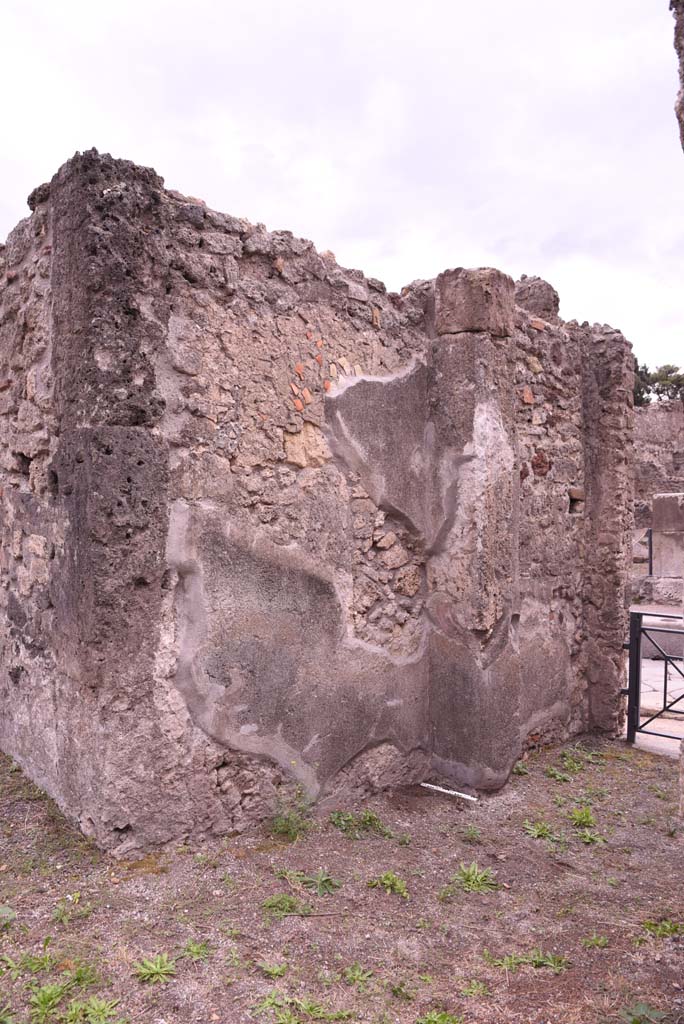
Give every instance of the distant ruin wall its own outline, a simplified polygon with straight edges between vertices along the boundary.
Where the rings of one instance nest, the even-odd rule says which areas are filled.
[[[684,490],[684,401],[660,401],[655,401],[634,410],[634,441],[635,463],[634,477],[635,495],[635,528],[652,527],[653,497],[656,493],[678,492]]]
[[[438,773],[480,787],[500,787],[526,742],[619,726],[631,505],[631,350],[618,331],[559,321],[554,290],[536,278],[514,283],[498,270],[453,270],[394,294],[287,232],[270,233],[167,190],[154,172],[92,152],[77,156],[29,198],[33,214],[14,230],[0,254],[0,427],[2,491],[0,622],[0,743],[99,844],[121,853],[195,832],[227,833],[268,812],[278,795],[298,783],[313,799],[332,800]]]

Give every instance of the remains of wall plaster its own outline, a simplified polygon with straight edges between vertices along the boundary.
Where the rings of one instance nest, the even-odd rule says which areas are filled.
[[[456,781],[490,788],[502,785],[525,744],[593,728],[618,729],[630,502],[631,353],[622,335],[605,327],[561,323],[554,289],[534,277],[514,283],[498,270],[447,271],[434,282],[416,282],[396,295],[287,232],[270,232],[164,189],[156,173],[92,152],[76,157],[29,199],[33,214],[12,233],[1,256],[0,327],[3,520],[0,649],[0,743],[99,843],[120,853],[194,832],[239,830],[299,783],[312,798],[331,800],[439,772]]]

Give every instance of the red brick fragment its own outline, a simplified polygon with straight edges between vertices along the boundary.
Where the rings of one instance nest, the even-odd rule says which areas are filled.
[[[534,395],[531,389],[528,385],[524,385],[522,392],[522,400],[524,404],[530,405],[534,404]]]
[[[324,343],[323,339],[319,338],[316,342],[316,346],[319,350],[323,347]]]
[[[290,381],[290,386],[292,391],[294,395],[298,395],[299,394],[299,390],[298,386],[294,383]]]
[[[301,363],[297,363],[294,368],[294,372],[302,379],[304,374],[304,368]]]
[[[308,388],[304,387],[302,391],[302,397],[306,405],[312,404],[313,399],[311,393]]]
[[[531,460],[531,465],[535,476],[541,477],[545,477],[551,468],[552,463],[548,456],[542,451],[537,449]]]
[[[323,362],[323,358],[321,354],[319,352],[315,357],[316,362],[321,366]]]
[[[304,408],[304,403],[298,398],[293,399],[293,404],[295,408],[298,412],[302,412]]]
[[[323,385],[325,391],[329,391],[331,387],[331,382],[329,379],[325,379],[327,380],[324,380]]]

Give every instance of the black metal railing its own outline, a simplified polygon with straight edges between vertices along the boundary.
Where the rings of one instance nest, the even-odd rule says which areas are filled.
[[[684,701],[684,692],[673,699],[669,699],[668,691],[669,671],[671,666],[677,677],[684,679],[684,657],[666,652],[655,638],[654,634],[684,636],[684,628],[673,628],[666,626],[644,624],[644,619],[657,619],[684,623],[684,616],[656,613],[630,612],[630,630],[628,646],[629,652],[628,704],[627,721],[627,741],[633,743],[638,733],[642,733],[680,740],[682,736],[646,728],[654,721],[668,714],[684,716],[684,704],[678,708],[674,706]],[[656,650],[663,663],[663,688],[662,707],[655,712],[649,707],[649,716],[642,722],[641,707],[642,658],[642,637],[647,638]]]

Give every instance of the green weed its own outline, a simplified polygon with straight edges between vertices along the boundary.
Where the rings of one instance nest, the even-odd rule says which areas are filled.
[[[461,995],[468,997],[485,997],[490,995],[491,993],[486,984],[481,981],[473,979],[461,989]]]
[[[417,1019],[416,1024],[463,1024],[463,1017],[452,1014],[446,1011],[431,1010],[426,1014]]]
[[[676,922],[669,919],[661,919],[659,922],[648,920],[644,922],[643,927],[647,933],[657,938],[667,938],[675,936],[684,935],[684,923]]]
[[[415,997],[413,992],[410,990],[406,981],[402,980],[394,983],[390,982],[389,987],[392,996],[403,1001],[412,1001]]]
[[[581,940],[583,946],[588,949],[591,948],[604,948],[608,946],[608,939],[606,936],[600,935],[595,932],[590,936],[586,937]]]
[[[207,961],[211,955],[209,944],[207,941],[201,942],[196,942],[190,939],[184,947],[179,958],[186,958],[194,963]]]
[[[367,885],[371,888],[383,888],[387,894],[395,894],[400,896],[405,899],[409,899],[409,895],[405,881],[390,870],[375,878],[368,881]]]
[[[666,1014],[651,1007],[644,1003],[640,1002],[631,1007],[620,1010],[620,1020],[627,1024],[657,1024],[665,1019]]]
[[[576,836],[584,845],[597,845],[604,844],[606,841],[604,837],[591,828],[581,828],[576,831]]]
[[[283,869],[276,871],[276,877],[286,878],[289,882],[301,886],[308,891],[314,893],[319,896],[324,896],[333,893],[342,887],[342,882],[334,878],[325,870],[321,869],[314,875],[308,875],[303,872]]]
[[[555,837],[552,827],[545,820],[531,821],[526,819],[523,824],[523,831],[529,836],[535,839],[546,839],[553,840]]]
[[[72,1001],[61,1019],[64,1024],[124,1024],[124,1020],[113,1021],[120,1000],[107,1001],[92,995],[87,1001]]]
[[[500,887],[491,868],[480,869],[475,861],[469,865],[460,864],[458,871],[452,876],[449,884],[442,889],[439,894],[439,900],[446,901],[450,899],[460,890],[471,893],[488,893],[496,890]]]
[[[0,932],[8,931],[11,926],[16,919],[17,916],[15,911],[9,906],[5,904],[0,904]]]
[[[264,975],[271,979],[284,976],[288,968],[288,964],[269,964],[265,962],[259,962],[257,965]]]
[[[312,907],[299,901],[297,898],[290,894],[277,894],[265,899],[261,905],[267,916],[276,919],[282,919],[288,916],[299,916],[303,917],[308,916],[312,913]]]
[[[528,965],[538,969],[543,968],[550,968],[554,974],[561,974],[569,965],[569,958],[546,952],[536,948],[525,954],[510,954],[500,958],[493,958],[487,949],[483,951],[483,958],[491,965],[502,969],[514,974],[520,966]]]
[[[292,842],[307,834],[314,827],[310,815],[310,806],[302,797],[299,792],[294,802],[288,805],[282,803],[267,825],[267,831],[273,836]]]
[[[70,986],[68,982],[46,984],[40,987],[34,987],[29,1001],[31,1024],[44,1024],[52,1018],[55,1011],[62,1001]]]
[[[368,982],[373,977],[373,971],[363,969],[359,963],[356,962],[344,969],[342,973],[345,980],[349,984],[354,985],[360,989],[364,990]]]
[[[175,960],[171,959],[166,953],[161,953],[150,959],[145,959],[133,965],[134,973],[141,982],[151,984],[162,983],[166,983],[176,974],[175,965]]]
[[[545,775],[555,781],[562,782],[571,782],[571,776],[567,773],[561,771],[553,766],[550,766],[545,769]]]
[[[330,814],[330,823],[349,838],[358,840],[365,835],[375,835],[386,838],[393,838],[393,832],[384,824],[376,813],[367,809],[357,815],[350,812],[335,811]]]
[[[569,815],[573,827],[578,828],[595,828],[597,824],[592,811],[590,807],[585,805],[572,809]]]

